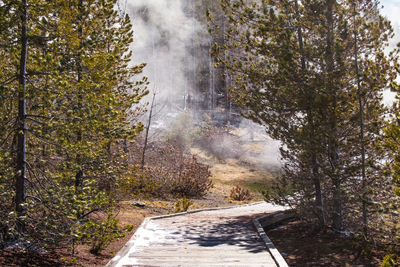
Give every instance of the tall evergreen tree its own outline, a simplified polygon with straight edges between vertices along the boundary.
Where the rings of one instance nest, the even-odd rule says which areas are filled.
[[[392,91],[396,92],[396,100],[391,108],[391,115],[385,128],[385,139],[383,140],[384,148],[387,149],[388,162],[386,167],[388,175],[391,180],[388,184],[388,190],[386,190],[382,193],[390,195],[392,190],[395,196],[392,200],[391,198],[382,205],[384,213],[386,218],[393,218],[388,222],[392,223],[392,233],[391,237],[392,245],[400,245],[400,238],[398,226],[399,216],[398,210],[400,198],[400,157],[399,153],[400,145],[399,147],[400,133],[400,110],[399,97],[400,87],[398,83],[393,79],[391,86]],[[400,68],[397,62],[395,68],[398,74],[400,74]]]
[[[353,56],[354,60],[352,85],[353,83],[352,94],[357,97],[358,104],[355,108],[354,121],[358,120],[358,137],[353,137],[356,141],[354,147],[356,160],[355,163],[352,184],[356,184],[358,192],[362,192],[358,200],[361,204],[361,214],[364,236],[367,237],[369,233],[369,228],[376,228],[376,226],[369,227],[370,221],[373,222],[376,208],[370,203],[378,203],[393,196],[391,193],[386,196],[380,193],[387,183],[386,179],[382,174],[382,162],[384,162],[384,155],[381,150],[377,147],[381,140],[384,121],[384,115],[386,111],[382,103],[382,89],[388,85],[388,81],[392,80],[394,76],[393,69],[391,66],[394,54],[392,52],[388,57],[384,55],[388,40],[392,34],[390,23],[379,14],[379,3],[368,1],[348,2],[349,9],[353,8],[353,13],[352,18],[349,18],[353,32]]]
[[[2,142],[0,174],[0,187],[5,203],[13,203],[24,208],[14,217],[11,206],[7,205],[1,216],[8,225],[2,225],[4,231],[13,232],[11,220],[16,219],[26,221],[26,227],[16,232],[20,237],[46,244],[90,238],[96,233],[109,231],[96,231],[100,226],[114,227],[116,222],[111,215],[116,186],[121,180],[126,169],[125,154],[120,143],[124,140],[131,140],[142,127],[134,121],[137,112],[135,106],[146,92],[142,85],[148,82],[134,77],[141,72],[144,65],[130,66],[131,52],[129,48],[132,41],[132,26],[128,17],[121,17],[114,8],[117,1],[49,1],[31,0],[28,4],[29,15],[17,25],[11,24],[26,6],[23,1],[2,1],[0,27],[7,29],[5,45],[0,48],[0,53],[6,57],[0,64],[5,70],[1,75],[1,122],[7,127],[1,133]],[[15,203],[9,194],[5,194],[12,173],[21,180],[20,162],[27,163],[26,184],[27,199],[17,198]],[[26,133],[27,160],[10,161],[16,153],[16,144],[21,145],[21,133]],[[23,72],[14,72],[23,66],[25,36],[29,48],[26,62],[25,91],[21,90]],[[26,115],[16,113],[23,91],[25,95],[27,111]],[[103,224],[93,218],[94,213],[101,213],[111,223]],[[21,122],[21,117],[26,121],[26,131],[17,130],[16,122]],[[104,244],[92,243],[93,251],[101,249]],[[14,98],[2,98],[8,94]],[[109,240],[105,239],[91,238],[95,240]],[[17,187],[17,194],[22,191]],[[27,30],[23,35],[25,25]]]
[[[266,1],[235,1],[223,0],[221,5],[229,21],[229,27],[226,32],[226,45],[214,45],[214,53],[219,63],[227,67],[236,80],[231,92],[248,117],[264,126],[271,136],[282,141],[282,155],[284,162],[283,182],[293,187],[297,193],[285,199],[305,216],[316,217],[321,226],[331,225],[336,230],[350,229],[361,232],[360,226],[367,233],[369,211],[377,208],[370,205],[373,199],[381,199],[373,188],[383,181],[380,173],[382,160],[375,145],[380,140],[384,110],[381,103],[382,92],[393,74],[390,65],[390,57],[384,55],[384,50],[392,33],[390,23],[380,15],[377,1]],[[231,60],[226,60],[225,53],[229,53]]]

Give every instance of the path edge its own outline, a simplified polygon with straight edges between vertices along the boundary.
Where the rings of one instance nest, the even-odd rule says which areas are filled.
[[[268,214],[267,216],[263,216],[258,218],[253,219],[253,223],[258,233],[262,239],[266,246],[268,250],[278,267],[289,267],[289,266],[281,254],[276,248],[265,232],[260,222],[260,220],[269,216]]]
[[[137,233],[139,233],[139,230],[146,227],[146,225],[150,222],[151,218],[152,217],[147,217],[149,218],[144,218],[143,222],[141,224],[136,230],[134,234],[132,236],[118,252],[105,266],[106,267],[112,267],[116,266],[121,258],[122,258],[128,253],[132,243],[134,243],[139,236]]]

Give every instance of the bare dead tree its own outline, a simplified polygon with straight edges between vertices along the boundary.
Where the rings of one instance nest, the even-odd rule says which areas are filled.
[[[152,102],[149,113],[148,122],[146,127],[145,136],[144,145],[142,153],[141,168],[142,169],[144,169],[145,159],[145,155],[147,147],[149,132],[151,124],[153,113],[154,106],[155,102],[156,92],[154,92],[153,95]]]

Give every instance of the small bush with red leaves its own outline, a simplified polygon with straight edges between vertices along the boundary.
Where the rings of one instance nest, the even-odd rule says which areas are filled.
[[[196,157],[186,150],[180,143],[172,141],[168,142],[157,141],[159,142],[152,142],[146,152],[146,163],[143,171],[137,170],[137,172],[141,172],[140,176],[145,178],[147,184],[151,184],[151,192],[147,192],[153,196],[166,198],[171,196],[178,197],[186,197],[191,198],[204,196],[212,186],[212,182],[210,179],[211,174],[207,165],[200,163]],[[136,159],[133,163],[138,162]]]
[[[205,165],[198,162],[197,158],[193,155],[182,158],[184,159],[175,166],[178,167],[177,172],[175,172],[175,179],[172,184],[171,192],[175,194],[175,195],[191,197],[198,197],[202,196],[212,187],[212,183],[209,178],[211,175],[209,169],[209,167]]]
[[[230,198],[237,201],[249,200],[251,199],[251,195],[249,190],[242,187],[238,185],[233,188],[232,189],[230,194]]]

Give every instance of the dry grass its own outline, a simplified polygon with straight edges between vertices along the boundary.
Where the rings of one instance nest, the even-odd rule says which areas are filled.
[[[275,170],[269,170],[254,164],[237,159],[229,158],[224,160],[220,160],[208,154],[204,151],[198,148],[194,148],[190,151],[197,156],[201,162],[210,166],[211,176],[214,184],[214,188],[211,191],[222,195],[226,197],[229,202],[228,195],[229,197],[232,187],[239,185],[243,186],[249,189],[253,196],[252,201],[264,200],[261,191],[262,191],[269,187],[277,175]],[[255,156],[258,153],[262,153],[262,146],[257,143],[244,144],[249,148],[253,147],[253,152]],[[245,203],[244,201],[239,203]]]
[[[273,180],[274,178],[273,174],[267,171],[250,165],[235,159],[229,159],[224,162],[218,163],[214,165],[211,169],[212,177],[213,179],[225,182],[255,182],[253,183],[269,180]]]

